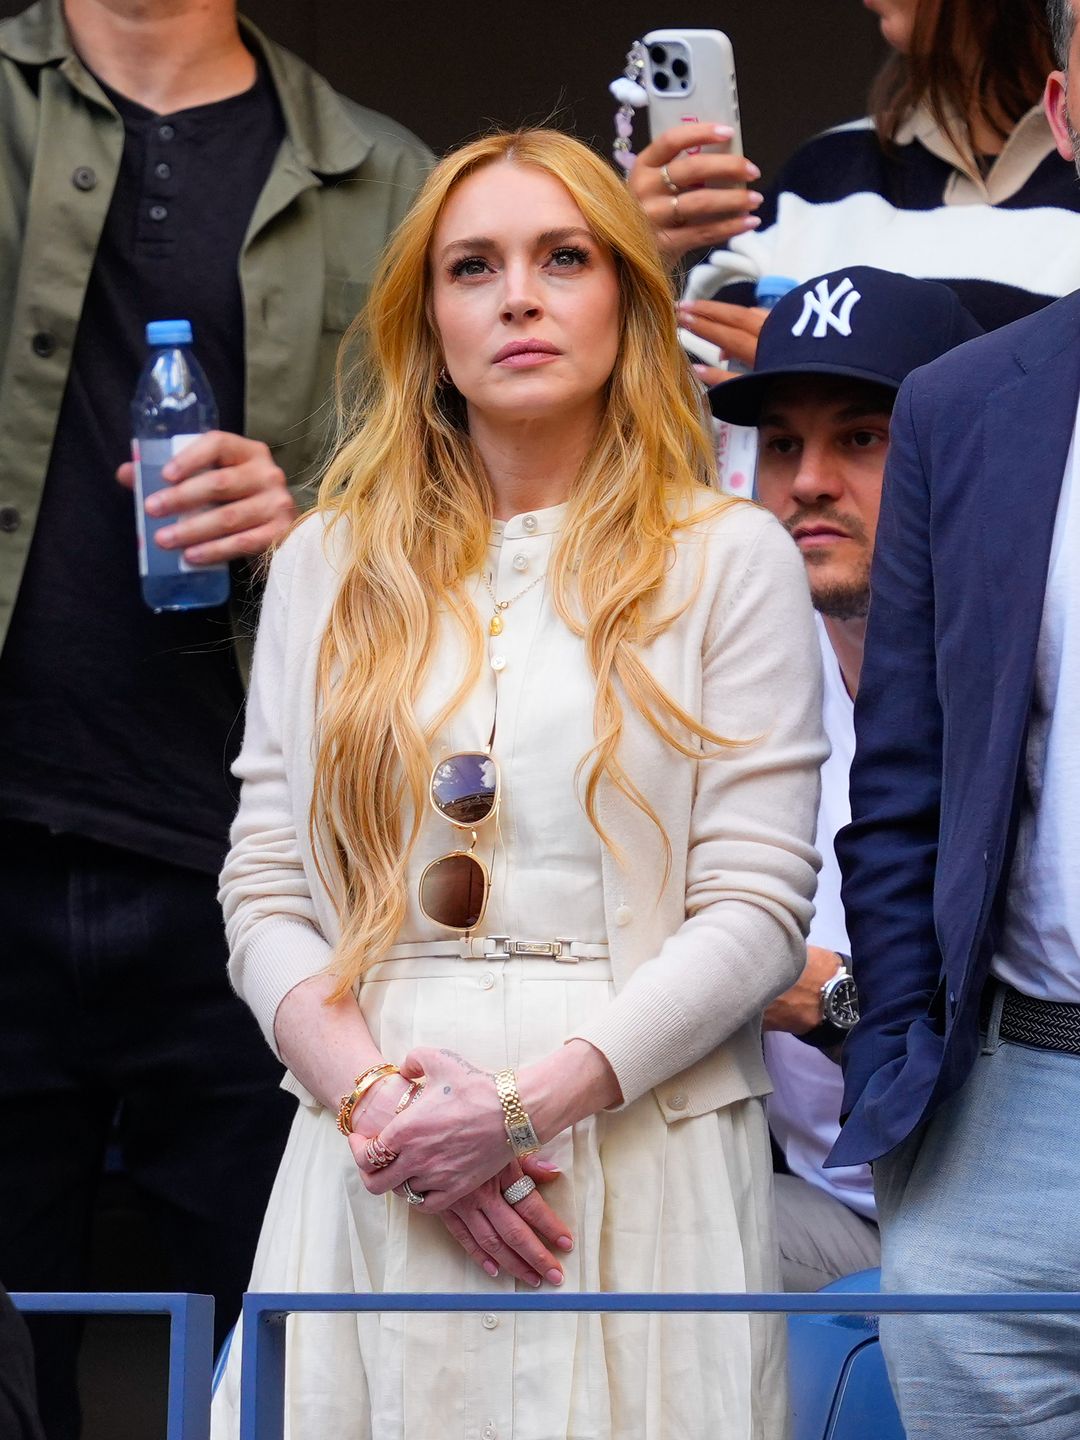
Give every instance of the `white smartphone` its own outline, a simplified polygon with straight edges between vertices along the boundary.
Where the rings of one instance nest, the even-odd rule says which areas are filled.
[[[731,126],[734,132],[733,140],[701,147],[707,152],[743,154],[742,138],[733,49],[728,36],[717,29],[656,29],[644,36],[645,66],[643,78],[648,100],[650,135],[652,139],[679,123],[699,122]]]

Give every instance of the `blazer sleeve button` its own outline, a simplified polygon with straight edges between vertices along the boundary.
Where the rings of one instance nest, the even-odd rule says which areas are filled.
[[[667,1103],[670,1109],[678,1112],[686,1109],[688,1104],[688,1098],[686,1094],[682,1092],[677,1092],[668,1097]]]
[[[614,916],[614,921],[617,926],[623,927],[630,923],[632,916],[632,912],[628,906],[624,905],[620,905],[615,911]]]

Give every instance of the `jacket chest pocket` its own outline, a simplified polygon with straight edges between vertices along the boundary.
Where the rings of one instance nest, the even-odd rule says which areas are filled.
[[[341,336],[360,313],[366,304],[370,287],[368,282],[341,275],[327,274],[325,282],[323,316],[323,331]]]

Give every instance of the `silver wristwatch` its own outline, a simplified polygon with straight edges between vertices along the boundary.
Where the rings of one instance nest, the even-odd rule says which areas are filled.
[[[819,1025],[797,1038],[815,1048],[830,1052],[836,1049],[859,1020],[859,1010],[857,989],[850,972],[850,957],[837,952],[841,967],[823,986],[820,992],[821,1018]]]
[[[857,988],[850,972],[850,957],[840,954],[841,967],[834,976],[826,982],[821,991],[821,1021],[834,1026],[844,1032],[850,1031],[859,1020],[859,1009]]]

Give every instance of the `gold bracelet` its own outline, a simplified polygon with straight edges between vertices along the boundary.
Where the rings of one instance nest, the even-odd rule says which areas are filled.
[[[371,1067],[356,1078],[352,1092],[341,1097],[337,1117],[337,1127],[344,1136],[351,1135],[351,1122],[353,1113],[356,1106],[371,1087],[392,1074],[399,1073],[397,1065],[384,1062]]]
[[[542,1147],[528,1114],[522,1105],[513,1069],[505,1069],[494,1076],[495,1085],[502,1106],[508,1141],[517,1157],[523,1158],[536,1152]]]
[[[402,1113],[424,1089],[425,1079],[421,1078],[416,1080],[409,1081],[407,1089],[399,1101],[394,1111],[394,1118]]]

